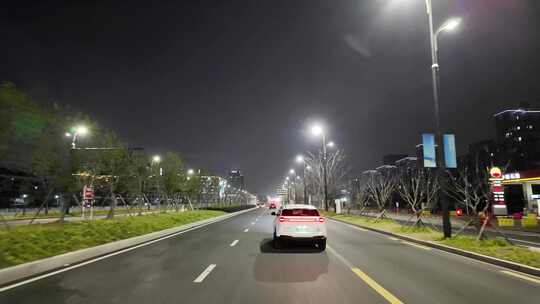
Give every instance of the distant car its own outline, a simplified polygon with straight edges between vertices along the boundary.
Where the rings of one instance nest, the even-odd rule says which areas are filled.
[[[270,203],[269,205],[269,209],[276,209],[277,207],[275,203]]]
[[[326,221],[324,217],[320,215],[318,211],[314,206],[301,204],[293,204],[283,206],[276,212],[271,213],[276,216],[274,223],[274,227],[273,244],[275,248],[281,248],[282,242],[286,240],[295,241],[310,241],[321,250],[325,250],[327,237]]]

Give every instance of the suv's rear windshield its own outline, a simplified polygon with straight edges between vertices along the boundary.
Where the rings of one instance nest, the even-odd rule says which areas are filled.
[[[319,216],[319,214],[317,210],[315,209],[283,209],[281,215],[284,216]]]

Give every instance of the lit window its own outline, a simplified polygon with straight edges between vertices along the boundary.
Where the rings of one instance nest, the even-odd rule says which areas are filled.
[[[520,141],[522,141],[522,137],[518,137],[518,141],[522,142]]]

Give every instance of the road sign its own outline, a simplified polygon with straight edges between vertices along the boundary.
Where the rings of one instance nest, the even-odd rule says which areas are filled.
[[[93,187],[88,186],[84,186],[83,189],[83,199],[86,200],[93,200],[94,198],[94,192]]]

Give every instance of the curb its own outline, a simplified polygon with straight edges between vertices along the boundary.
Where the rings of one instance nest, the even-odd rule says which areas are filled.
[[[330,217],[327,218],[342,223],[363,228],[364,229],[383,234],[418,244],[437,249],[447,252],[477,260],[516,271],[539,277],[540,277],[540,268],[530,266],[510,261],[500,259],[465,250],[440,244],[430,241],[426,241],[390,232],[385,231],[370,227],[351,223]]]
[[[0,287],[26,279],[37,276],[63,268],[68,267],[109,254],[154,241],[164,238],[189,229],[195,229],[210,224],[222,221],[241,214],[255,210],[257,207],[251,208],[231,213],[208,219],[202,220],[184,225],[150,233],[143,235],[117,241],[54,256],[18,265],[0,269]]]

